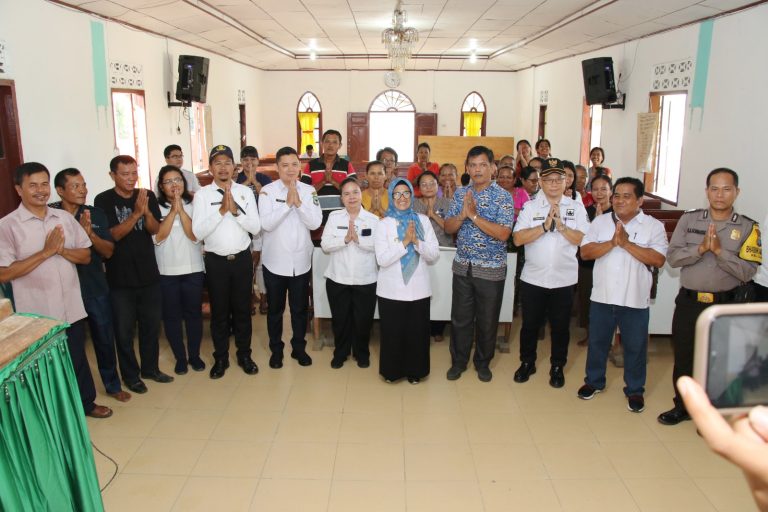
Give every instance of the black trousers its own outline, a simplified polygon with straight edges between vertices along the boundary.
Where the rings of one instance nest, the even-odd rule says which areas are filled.
[[[361,285],[346,285],[337,283],[330,279],[326,279],[326,289],[332,316],[332,326],[335,340],[334,359],[343,361],[351,354],[359,361],[368,362],[370,358],[369,347],[370,335],[376,303],[376,283]]]
[[[267,291],[268,312],[267,322],[270,350],[274,353],[282,353],[285,345],[282,340],[283,322],[287,293],[290,311],[292,331],[291,345],[293,350],[299,352],[306,350],[306,335],[308,316],[308,294],[311,271],[295,276],[284,276],[273,273],[263,264],[264,281]]]
[[[85,414],[91,413],[95,406],[96,391],[92,375],[86,355],[85,350],[86,335],[85,332],[85,318],[72,324],[67,330],[67,343],[75,374],[81,400]]]
[[[555,366],[565,366],[567,362],[568,348],[570,336],[570,314],[573,302],[573,286],[569,286],[551,289],[537,286],[522,281],[520,290],[522,305],[522,325],[520,333],[520,361],[534,364],[537,358],[537,351],[538,333],[548,319],[551,329],[551,348],[550,365]]]
[[[117,354],[121,376],[126,384],[133,384],[140,380],[139,369],[142,374],[148,375],[156,373],[159,369],[158,365],[159,351],[159,332],[161,320],[161,291],[159,282],[147,286],[135,288],[122,288],[114,287],[110,289]],[[139,352],[141,360],[140,367],[136,357],[133,345],[134,335],[137,323]]]
[[[380,363],[379,372],[385,379],[393,381],[406,377],[425,378],[430,372],[430,297],[414,301],[400,301],[378,297],[381,336],[380,343]]]
[[[768,287],[763,286],[753,281],[753,286],[755,290],[755,302],[768,302]]]
[[[691,376],[693,372],[694,346],[695,336],[695,324],[701,312],[712,304],[701,303],[690,297],[681,289],[675,300],[676,307],[673,315],[672,326],[672,344],[674,357],[673,376],[673,388],[675,392],[674,402],[677,409],[685,410],[684,404],[676,386],[677,379],[681,376]]]
[[[474,340],[476,342],[473,360],[475,368],[487,368],[495,354],[496,338],[505,282],[488,280],[470,276],[461,276],[453,274],[453,287],[451,317],[452,327],[450,343],[452,366],[466,369]]]
[[[210,329],[214,347],[214,360],[227,360],[229,355],[229,340],[230,330],[233,332],[237,349],[237,358],[251,357],[251,347],[252,327],[250,310],[253,276],[253,261],[249,250],[244,250],[231,259],[211,253],[205,253],[206,280],[211,312]]]

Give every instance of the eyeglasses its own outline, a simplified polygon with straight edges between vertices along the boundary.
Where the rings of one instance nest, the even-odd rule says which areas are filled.
[[[162,185],[177,184],[183,183],[183,179],[180,177],[175,177],[177,178],[172,178],[162,181]]]
[[[540,180],[541,182],[549,184],[556,183],[561,183],[566,179],[563,177],[555,177],[553,178],[545,178]]]
[[[397,200],[403,198],[408,199],[412,196],[410,191],[403,191],[401,192],[393,192],[393,199]]]
[[[179,158],[183,158],[183,154],[171,154],[170,156],[169,154],[169,158],[175,159]]]
[[[422,182],[420,185],[421,188],[431,188],[437,186],[437,183],[433,180],[430,181]]]
[[[528,181],[532,183],[539,183],[540,179],[538,178],[530,178],[525,180]]]
[[[393,158],[382,158],[382,163],[393,163],[397,161]]]

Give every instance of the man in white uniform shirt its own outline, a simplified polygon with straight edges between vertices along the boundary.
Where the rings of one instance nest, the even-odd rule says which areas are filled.
[[[661,222],[643,213],[640,208],[643,202],[644,184],[636,178],[626,177],[617,180],[613,188],[613,213],[602,215],[595,218],[581,244],[581,258],[595,261],[590,309],[589,338],[585,383],[578,391],[579,398],[589,400],[605,388],[607,358],[616,327],[620,328],[624,352],[624,391],[630,411],[638,413],[644,410],[644,387],[646,379],[647,349],[650,296],[652,281],[651,267],[661,268],[664,264],[668,243],[664,226]]]
[[[251,237],[260,232],[260,221],[255,199],[251,189],[233,181],[235,169],[233,154],[229,146],[219,145],[212,149],[209,158],[209,165],[214,181],[200,190],[194,197],[193,204],[192,229],[196,239],[204,241],[206,278],[211,310],[211,335],[214,345],[214,363],[209,375],[213,380],[222,377],[229,366],[229,349],[230,319],[237,349],[237,362],[246,374],[255,374],[259,370],[251,356],[251,342],[252,330],[250,309],[253,277],[253,266],[250,249]]]
[[[515,382],[526,382],[536,370],[538,332],[548,318],[551,328],[550,386],[557,388],[563,387],[565,381],[563,371],[567,358],[570,333],[569,328],[574,286],[578,279],[578,265],[576,257],[576,250],[589,226],[588,216],[582,202],[563,195],[565,184],[565,173],[561,161],[556,158],[547,158],[540,174],[541,191],[536,197],[525,204],[519,215],[514,231],[514,243],[519,246],[525,245],[526,260],[521,275],[520,293],[523,319],[520,335],[520,353],[521,365],[514,375]]]
[[[287,292],[291,315],[292,334],[291,343],[292,348],[291,357],[297,360],[301,366],[308,366],[313,363],[306,351],[305,337],[307,325],[308,293],[313,246],[309,231],[319,228],[322,220],[322,213],[315,188],[299,181],[301,173],[301,164],[297,153],[293,148],[283,147],[276,154],[276,162],[279,179],[263,187],[261,191],[259,210],[263,231],[262,265],[267,292],[269,345],[272,353],[269,363],[270,368],[282,368],[284,343],[282,339],[283,319]]]

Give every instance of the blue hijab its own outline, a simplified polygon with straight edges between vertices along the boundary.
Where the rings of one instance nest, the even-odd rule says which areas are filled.
[[[407,230],[410,221],[414,222],[417,238],[424,241],[424,231],[417,213],[413,209],[413,202],[415,199],[414,190],[412,184],[404,178],[396,178],[390,184],[388,188],[389,205],[386,213],[386,217],[394,218],[397,223],[397,233],[399,238],[403,239]],[[419,255],[416,251],[413,244],[407,245],[407,253],[400,259],[401,267],[404,283],[407,284],[418,266],[419,260]],[[401,210],[397,209],[393,195],[395,187],[401,184],[406,184],[411,193],[411,204],[407,210]]]

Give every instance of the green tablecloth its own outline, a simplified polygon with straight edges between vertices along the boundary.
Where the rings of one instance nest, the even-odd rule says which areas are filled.
[[[0,510],[11,512],[24,511],[103,511],[103,506],[89,436],[66,340],[65,324],[53,329],[0,371]]]

